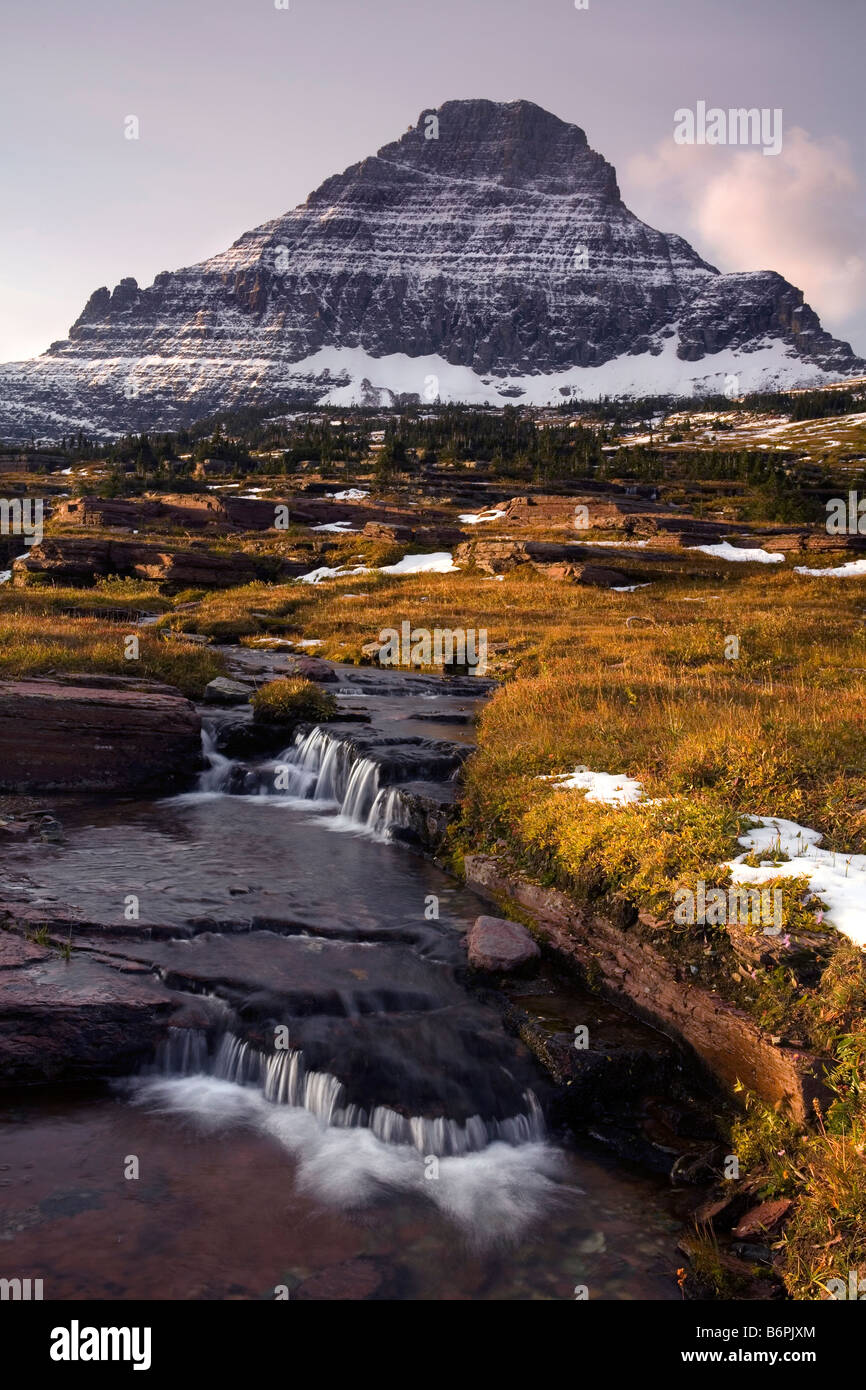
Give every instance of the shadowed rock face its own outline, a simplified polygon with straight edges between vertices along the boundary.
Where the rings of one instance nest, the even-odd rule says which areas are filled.
[[[66,341],[54,343],[44,357],[0,371],[0,435],[15,439],[82,426],[108,433],[160,424],[170,428],[234,403],[319,397],[348,386],[350,399],[378,403],[382,393],[420,395],[429,366],[382,368],[372,389],[369,362],[396,354],[430,358],[492,378],[489,400],[522,394],[507,377],[561,372],[674,349],[683,369],[725,349],[752,349],[771,342],[792,355],[783,363],[787,385],[866,369],[847,346],[825,333],[799,290],[771,271],[722,275],[679,237],[650,229],[624,206],[611,165],[588,146],[584,132],[529,102],[448,102],[395,142],[325,182],[298,208],[245,234],[226,251],[199,265],[160,274],[148,289],[129,278],[93,293]]]
[[[15,560],[13,567],[13,583],[18,586],[26,584],[31,577],[47,578],[55,581],[91,585],[98,576],[118,575],[155,580],[180,588],[192,587],[225,588],[248,583],[256,577],[256,569],[252,560],[240,550],[224,556],[204,549],[176,549],[85,536],[46,539]]]
[[[70,790],[127,791],[132,789],[166,787],[192,773],[200,760],[200,719],[193,705],[179,693],[163,686],[103,678],[105,683],[73,685],[51,680],[0,680],[0,788],[15,791]]]

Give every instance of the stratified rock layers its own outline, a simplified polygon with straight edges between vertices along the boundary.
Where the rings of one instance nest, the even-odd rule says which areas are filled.
[[[166,787],[189,776],[199,763],[201,748],[200,718],[192,703],[168,687],[118,679],[112,684],[65,684],[58,680],[0,680],[0,790],[29,792],[50,790],[119,792]]]
[[[742,373],[746,385],[807,384],[866,370],[849,347],[826,334],[799,290],[771,271],[722,275],[679,237],[648,228],[624,206],[612,166],[589,147],[584,132],[529,102],[449,101],[436,112],[437,128],[424,118],[396,142],[327,181],[296,209],[244,235],[227,251],[191,268],[161,273],[148,289],[129,279],[94,292],[66,341],[55,343],[41,359],[0,368],[0,439],[55,435],[80,427],[108,434],[130,429],[179,426],[216,409],[280,400],[382,403],[399,397],[546,401],[574,394],[689,389],[697,381],[721,387],[728,372]]]

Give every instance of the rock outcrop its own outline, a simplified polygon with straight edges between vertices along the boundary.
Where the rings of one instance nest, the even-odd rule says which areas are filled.
[[[127,541],[85,537],[49,537],[16,559],[13,565],[13,585],[22,586],[33,578],[77,585],[90,585],[98,578],[113,575],[151,580],[178,588],[227,588],[252,582],[258,574],[253,559],[239,550],[223,555],[203,548],[176,549]]]
[[[201,756],[201,722],[193,704],[170,687],[103,676],[99,684],[81,682],[73,684],[50,679],[0,680],[0,790],[29,792],[47,790],[120,792],[171,787],[195,771]]]
[[[740,1083],[770,1105],[790,1113],[798,1123],[807,1123],[813,1116],[813,1100],[826,1101],[828,1094],[823,1060],[803,1049],[774,1044],[751,1017],[729,1004],[717,994],[691,981],[687,973],[668,962],[657,950],[598,909],[580,907],[563,892],[531,883],[509,873],[494,857],[468,854],[465,859],[467,885],[498,903],[513,902],[530,915],[550,948],[594,979],[602,993],[623,1003],[634,1013],[687,1044],[718,1084],[733,1097]]]

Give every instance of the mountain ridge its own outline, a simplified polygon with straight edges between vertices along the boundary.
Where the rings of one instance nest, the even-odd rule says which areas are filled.
[[[327,178],[297,207],[242,234],[228,249],[190,267],[162,272],[143,290],[131,276],[93,292],[66,338],[32,361],[0,367],[0,437],[14,439],[84,428],[103,435],[151,427],[174,428],[220,408],[272,399],[385,404],[404,398],[533,403],[604,394],[687,394],[692,389],[720,389],[733,378],[737,391],[775,385],[815,385],[866,371],[866,363],[824,330],[800,291],[773,271],[721,273],[675,233],[661,233],[639,220],[623,203],[613,166],[589,146],[584,130],[527,101],[502,103],[478,98],[446,102],[378,152]]]

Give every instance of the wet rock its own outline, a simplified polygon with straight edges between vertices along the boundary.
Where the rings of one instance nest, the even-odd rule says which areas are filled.
[[[337,681],[337,675],[333,667],[328,661],[318,657],[301,655],[290,657],[286,664],[285,675],[293,677],[302,677],[320,683],[329,683]]]
[[[51,843],[59,843],[63,837],[62,825],[50,812],[31,812],[21,814],[0,816],[0,835],[13,839],[29,838]]]
[[[505,973],[518,969],[540,957],[540,950],[527,929],[518,923],[506,919],[487,916],[479,916],[467,935],[469,965],[476,969],[490,972]]]
[[[292,1293],[292,1299],[304,1301],[362,1301],[394,1298],[393,1275],[385,1260],[363,1256],[320,1271],[301,1283]]]
[[[167,787],[192,773],[200,762],[200,719],[192,703],[177,692],[165,693],[165,689],[130,688],[120,680],[116,686],[68,685],[56,680],[0,681],[0,789],[16,791],[59,790],[112,792]]]
[[[441,783],[416,781],[402,784],[399,790],[399,824],[393,825],[391,830],[392,836],[397,841],[414,846],[430,854],[435,854],[440,848],[448,828],[457,813],[454,783]]]
[[[720,1197],[712,1197],[701,1202],[694,1212],[695,1222],[699,1225],[711,1225],[715,1231],[729,1231],[748,1206],[751,1196],[750,1192],[736,1189]]]
[[[48,947],[38,944],[34,941],[3,930],[0,934],[0,970],[16,969],[50,957],[52,953]]]
[[[176,1001],[170,992],[150,977],[129,976],[74,954],[69,962],[56,955],[21,968],[0,969],[0,1084],[7,1085],[130,1073],[147,1057],[164,1033]]]
[[[251,693],[251,687],[239,681],[224,677],[217,677],[208,683],[205,689],[204,696],[205,703],[231,705],[248,703]]]
[[[785,1197],[766,1201],[752,1208],[738,1223],[733,1232],[733,1237],[738,1240],[745,1240],[770,1234],[778,1230],[793,1206],[793,1200]]]

